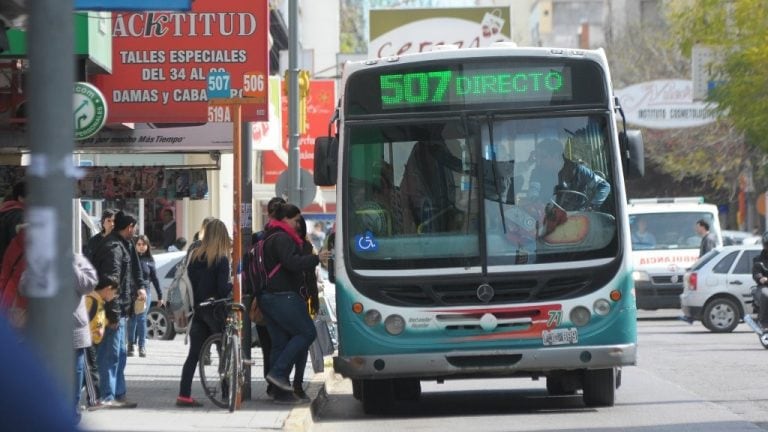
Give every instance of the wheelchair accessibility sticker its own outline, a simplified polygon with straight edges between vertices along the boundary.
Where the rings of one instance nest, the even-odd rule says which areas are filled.
[[[378,244],[375,239],[371,231],[366,231],[364,234],[355,236],[355,247],[358,252],[373,251],[378,251]]]

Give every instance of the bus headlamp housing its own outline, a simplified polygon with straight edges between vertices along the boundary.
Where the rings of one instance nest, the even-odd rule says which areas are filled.
[[[404,331],[405,327],[405,321],[403,317],[399,315],[390,315],[385,319],[384,324],[386,330],[389,334],[394,335],[399,335]]]
[[[606,316],[610,312],[611,308],[610,302],[605,299],[599,299],[594,302],[593,307],[593,311],[598,315],[602,316]]]
[[[577,306],[570,311],[570,319],[572,323],[576,326],[583,326],[589,323],[591,319],[591,313],[586,307],[582,306]]]
[[[364,315],[364,320],[365,324],[371,327],[378,325],[381,322],[382,318],[381,314],[378,310],[374,309],[369,309],[371,310],[366,311]]]

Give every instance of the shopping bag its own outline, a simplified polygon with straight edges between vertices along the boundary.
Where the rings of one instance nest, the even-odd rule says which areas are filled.
[[[491,12],[486,12],[481,22],[481,25],[483,37],[488,38],[495,36],[500,32],[504,25],[505,21],[501,15],[501,10],[495,9]]]

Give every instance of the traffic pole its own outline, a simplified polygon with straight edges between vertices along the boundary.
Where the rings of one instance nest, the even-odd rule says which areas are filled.
[[[237,303],[242,303],[242,293],[240,281],[242,252],[241,237],[241,191],[242,187],[241,182],[242,173],[241,166],[241,135],[242,107],[239,103],[231,106],[233,113],[233,184],[234,194],[233,201],[234,205],[233,214],[233,268],[235,273],[233,279],[233,300]],[[236,409],[240,409],[241,398],[242,392],[236,396]],[[243,316],[239,316],[239,320],[242,324],[244,318]],[[241,343],[243,335],[241,331]]]

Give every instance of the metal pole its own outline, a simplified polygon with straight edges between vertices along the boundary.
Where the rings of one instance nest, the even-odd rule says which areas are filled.
[[[71,236],[73,219],[72,214],[72,199],[74,195],[73,164],[74,133],[73,116],[73,92],[75,78],[73,0],[35,0],[27,3],[29,15],[28,47],[30,61],[27,135],[30,151],[30,164],[27,170],[27,196],[25,217],[28,224],[26,242],[26,255],[35,258],[28,260],[26,290],[30,297],[27,328],[29,339],[35,343],[64,397],[73,406],[74,383],[72,379],[74,368],[72,315],[78,300],[74,290]]]
[[[241,135],[242,107],[240,103],[229,106],[233,111],[233,178],[234,197],[233,202],[233,255],[232,266],[234,271],[233,284],[233,300],[236,302],[242,302],[242,292],[240,282],[240,269],[239,265],[242,257],[241,234],[241,159]],[[236,406],[239,409],[241,400],[237,397]]]
[[[251,130],[250,123],[244,122],[242,126],[241,149],[241,207],[243,210],[243,214],[241,222],[241,241],[243,254],[250,249],[253,221],[252,215],[253,213],[252,196],[253,182],[253,168],[252,161],[253,157],[251,137]],[[244,340],[244,356],[246,360],[251,360],[251,351],[250,347],[252,342],[251,325],[248,314],[243,317],[244,326],[243,330]],[[243,400],[251,400],[251,367],[244,368],[245,378],[245,384],[243,387]],[[251,300],[251,295],[243,298],[243,303],[248,307]],[[247,270],[243,268],[241,274]]]
[[[289,175],[288,190],[288,201],[293,204],[299,206],[300,200],[299,189],[300,185],[299,144],[299,130],[298,107],[299,103],[298,84],[298,51],[299,47],[298,38],[298,0],[289,0],[289,57],[288,92],[289,98],[288,102],[289,110],[289,156],[288,171]]]

